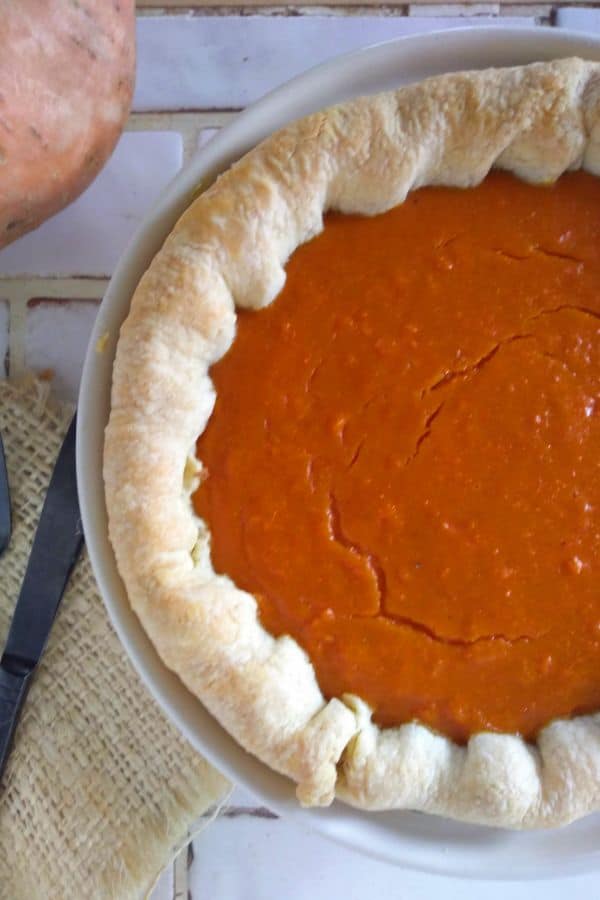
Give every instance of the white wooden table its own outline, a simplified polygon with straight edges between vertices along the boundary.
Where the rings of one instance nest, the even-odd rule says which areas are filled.
[[[202,144],[244,106],[297,73],[325,59],[363,45],[406,34],[469,24],[516,22],[600,32],[600,11],[583,7],[561,8],[547,4],[527,3],[427,4],[378,7],[370,0],[363,6],[344,6],[333,0],[331,6],[284,8],[258,8],[223,12],[180,0],[148,0],[138,17],[138,78],[132,115],[117,149],[100,177],[77,202],[33,233],[0,252],[0,358],[14,377],[29,369],[53,372],[57,393],[68,399],[76,395],[87,339],[105,286],[122,248],[161,190]],[[299,824],[279,819],[242,791],[236,789],[226,810],[161,877],[152,900],[342,900],[387,897],[405,900],[481,900],[555,900],[600,897],[600,874],[549,882],[498,884],[445,879],[408,872],[362,857],[322,839]]]

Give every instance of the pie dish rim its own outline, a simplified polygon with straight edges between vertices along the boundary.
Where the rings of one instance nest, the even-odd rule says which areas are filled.
[[[188,735],[193,739],[198,747],[209,755],[212,754],[214,761],[218,761],[220,754],[220,749],[216,751],[210,747],[198,742],[199,740],[197,731],[194,727],[193,721],[193,717],[188,715],[187,709],[183,714],[173,709],[176,704],[167,699],[168,712],[178,716],[180,726],[187,730]],[[282,787],[281,796],[281,800],[275,796],[279,793],[279,787],[274,787],[272,796],[268,798],[271,805],[279,803],[280,809],[283,803],[283,807],[292,812],[293,807],[285,797],[290,795],[287,786],[287,782],[276,775],[275,773],[269,771],[265,773],[265,779],[267,783],[272,779],[274,784],[276,783]],[[104,582],[103,591],[105,598],[108,602],[109,608],[112,602],[111,616],[115,614],[114,601],[107,597],[106,573],[106,568],[110,560],[106,559],[106,553],[103,558],[98,549],[98,543],[96,533],[92,534],[92,542],[95,543],[95,552],[97,564],[97,571],[101,576]],[[93,520],[99,518],[92,512],[88,508],[87,513],[84,508],[84,518],[86,518],[86,529],[96,532],[98,528],[98,525],[102,526],[101,517],[99,523]],[[154,684],[152,684],[152,672],[150,679],[150,687],[155,693],[157,689],[156,679],[169,678],[165,674],[161,665],[157,663],[156,668]],[[84,435],[80,435],[83,442],[80,457],[86,452],[86,457],[85,462],[82,462],[82,469],[89,465],[87,454],[89,447],[89,442]],[[331,816],[322,816],[316,811],[312,813],[305,811],[299,814],[306,818],[308,816],[315,819],[316,823],[320,820],[324,821],[325,819],[330,820]],[[173,684],[173,692],[184,694],[189,697],[186,690],[179,685]],[[246,785],[251,788],[253,783],[256,787],[256,782],[253,774],[246,778]],[[132,645],[132,637],[130,633],[125,641],[133,651],[134,657],[137,650]],[[116,610],[121,621],[117,624],[123,638],[122,610]],[[135,641],[139,641],[138,650],[140,645],[146,643],[143,635],[136,635],[132,635]],[[262,784],[257,787],[264,797],[271,789],[270,785],[264,788]],[[489,40],[495,39],[497,32],[491,34],[492,29],[477,29],[477,31],[487,31]],[[98,321],[97,336],[103,333],[103,329],[101,321],[102,315]],[[550,36],[555,40],[562,40],[567,36],[563,34]],[[394,44],[410,43],[415,39],[409,38],[401,41],[393,42]],[[96,418],[96,413],[95,411],[87,416],[87,425],[91,420]],[[139,626],[135,623],[127,623],[127,627],[131,626],[139,631]],[[508,34],[509,32],[514,33],[514,29],[501,29],[504,33]],[[88,498],[83,498],[82,506],[85,507],[89,502]],[[90,492],[89,485],[86,485],[84,489],[89,498]],[[112,349],[109,343],[106,355],[110,355]],[[161,693],[164,682],[158,685],[159,694]],[[118,578],[113,581],[112,590],[114,591]],[[230,765],[227,761],[221,758],[222,765]],[[89,392],[90,384],[88,383],[86,396],[89,396]],[[147,680],[148,678],[147,671],[142,673]],[[346,810],[344,807],[344,811],[352,815],[352,810]],[[94,356],[93,346],[90,351],[90,355]],[[570,39],[576,39],[581,36],[574,35]],[[160,701],[164,704],[165,702],[164,694]],[[90,372],[97,377],[97,366],[96,372]],[[104,320],[105,325],[108,320],[105,315]],[[162,231],[164,232],[165,228],[163,220]],[[334,813],[336,810],[330,810],[326,812]],[[143,652],[146,652],[148,648],[143,647]],[[587,45],[589,40],[586,36],[585,40]],[[418,40],[429,40],[426,37]],[[254,768],[262,769],[264,767],[259,766]],[[137,665],[139,666],[139,660],[135,660]],[[146,235],[146,246],[148,242],[148,238]],[[231,770],[231,765],[229,770],[235,772],[235,769]],[[520,33],[525,29],[519,29]],[[187,723],[183,720],[187,717]],[[81,412],[83,413],[86,411],[82,409]],[[339,809],[339,807],[336,803],[336,808]],[[173,205],[171,202],[171,207],[173,210]],[[131,267],[131,257],[130,259],[130,269]],[[97,363],[97,359],[92,361]],[[407,861],[403,858],[403,863]],[[179,192],[181,197],[181,188]],[[146,670],[149,668],[146,664]],[[200,734],[200,740],[203,738]],[[89,355],[88,357],[88,365],[89,363]],[[84,430],[80,427],[80,431]],[[540,35],[538,30],[537,35]],[[84,388],[87,386],[84,383]],[[192,723],[190,728],[190,722]],[[386,815],[384,818],[387,819]]]

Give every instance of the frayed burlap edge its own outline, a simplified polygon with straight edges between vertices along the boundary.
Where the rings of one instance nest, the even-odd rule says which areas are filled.
[[[227,794],[228,782],[199,756],[164,717],[137,677],[109,623],[85,551],[70,581],[45,654],[34,680],[0,789],[0,900],[78,900],[82,897],[105,900],[135,900],[146,895],[167,863],[209,817],[201,818],[208,809],[214,811]],[[11,483],[13,534],[10,547],[0,561],[0,643],[4,641],[10,616],[21,582],[50,473],[72,410],[52,400],[48,383],[30,378],[21,383],[0,383],[0,425]]]

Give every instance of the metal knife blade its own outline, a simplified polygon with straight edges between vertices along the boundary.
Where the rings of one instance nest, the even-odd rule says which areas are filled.
[[[25,698],[30,679],[44,651],[68,579],[81,549],[83,537],[77,492],[75,458],[76,416],[74,417],[67,432],[54,468],[33,543],[26,571],[11,623],[5,648],[0,661],[0,776],[6,762],[21,707]]]

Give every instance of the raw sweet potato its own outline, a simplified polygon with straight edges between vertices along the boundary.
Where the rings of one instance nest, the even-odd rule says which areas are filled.
[[[135,34],[134,0],[0,0],[0,247],[33,228],[73,200],[92,180],[111,153],[120,134],[129,109],[134,80]]]

